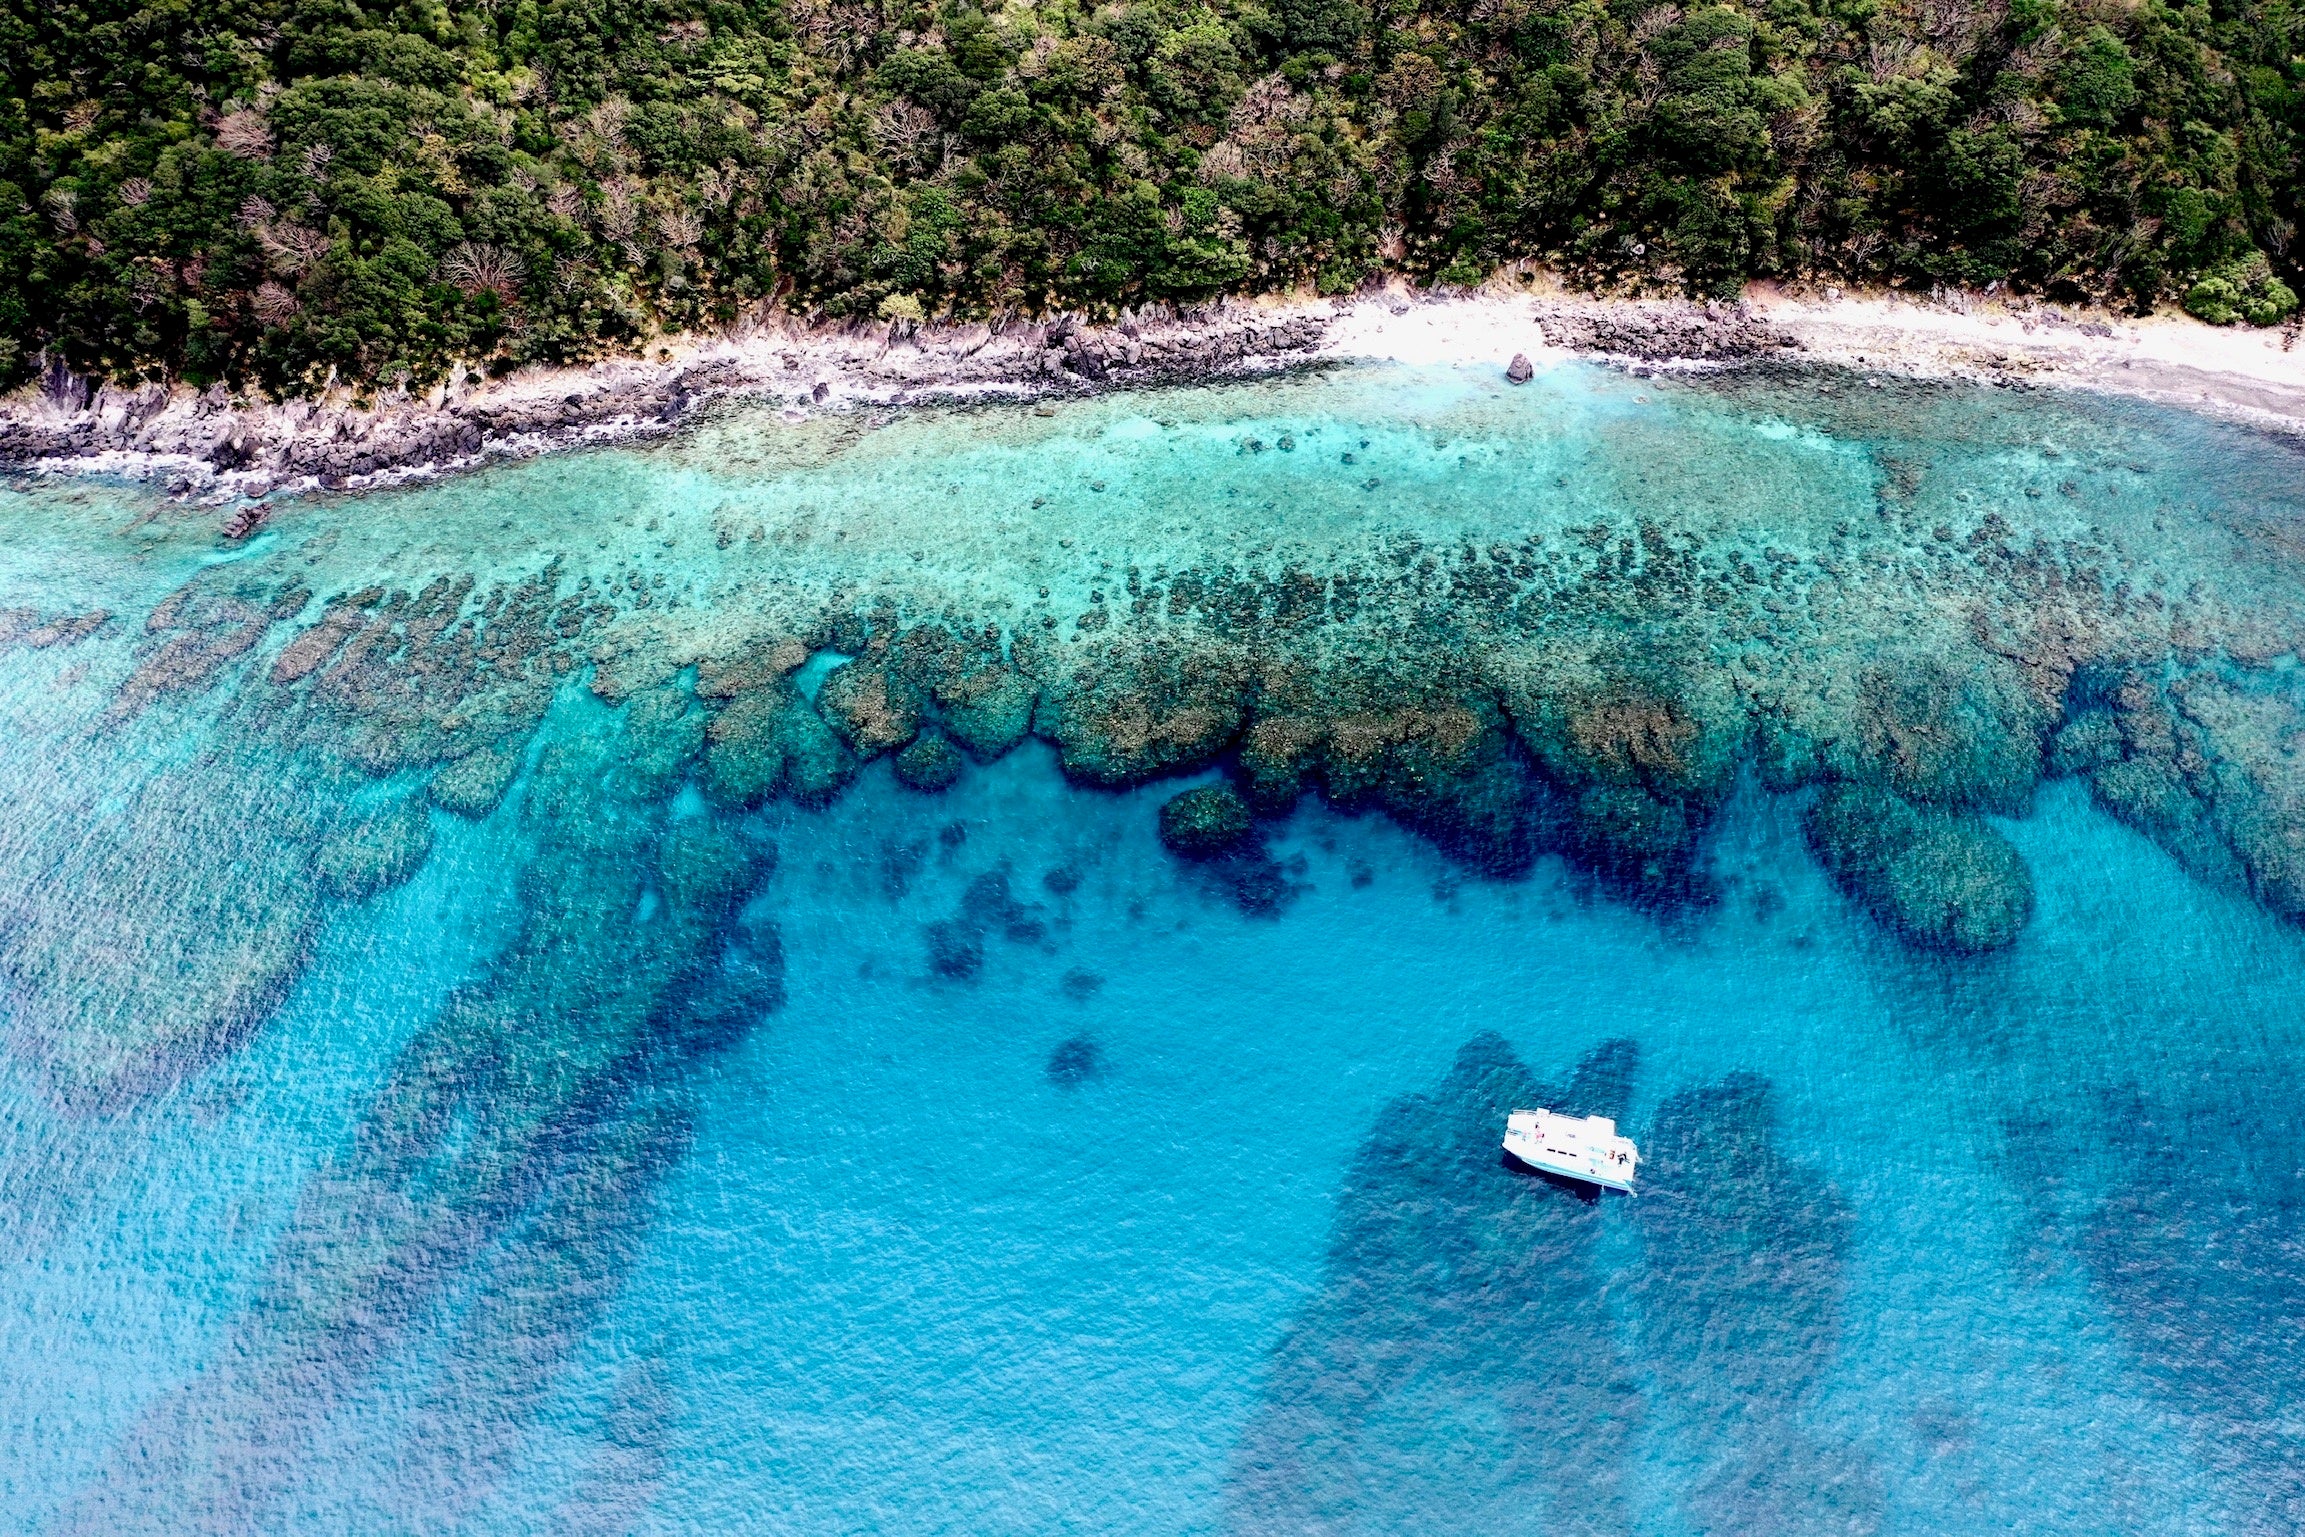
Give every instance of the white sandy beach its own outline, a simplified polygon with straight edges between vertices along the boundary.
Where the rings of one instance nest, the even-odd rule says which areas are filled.
[[[2198,410],[2288,432],[2305,432],[2305,357],[2296,328],[2211,327],[2179,312],[2136,319],[1966,294],[1936,301],[1888,293],[1797,296],[1758,284],[1744,296],[1750,315],[1796,342],[1803,360],[1904,375],[2097,390]],[[1483,362],[1502,367],[1518,352],[1541,365],[1564,352],[1549,342],[1537,318],[1540,309],[1614,317],[1642,310],[1687,310],[1685,305],[1594,299],[1556,291],[1536,297],[1490,292],[1410,305],[1367,300],[1347,310],[1331,327],[1323,355],[1426,363]]]

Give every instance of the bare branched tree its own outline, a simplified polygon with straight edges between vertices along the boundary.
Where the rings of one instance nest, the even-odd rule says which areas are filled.
[[[278,327],[299,312],[301,306],[297,296],[288,288],[276,282],[268,280],[259,286],[252,299],[252,309],[258,320],[267,326]]]
[[[925,163],[929,152],[939,147],[939,125],[933,114],[907,99],[898,98],[889,102],[874,118],[872,128],[874,138],[885,153],[914,166]]]
[[[118,198],[123,206],[131,208],[141,207],[148,203],[154,190],[152,182],[147,178],[138,177],[125,180],[118,189]]]
[[[1909,36],[1897,32],[1874,36],[1870,41],[1867,64],[1871,79],[1878,84],[1885,84],[1906,74],[1918,50],[1918,43]]]
[[[1245,177],[1248,173],[1247,159],[1240,144],[1230,139],[1225,139],[1212,146],[1201,158],[1197,173],[1198,178],[1203,184],[1212,185],[1221,180]]]
[[[678,252],[693,248],[701,239],[703,234],[703,222],[698,210],[685,206],[676,206],[660,211],[657,221],[657,230],[666,246]]]
[[[243,107],[226,114],[217,124],[215,134],[217,146],[233,156],[246,159],[269,159],[273,150],[273,140],[270,128],[263,114],[253,108]]]
[[[325,258],[331,247],[331,241],[325,233],[292,221],[282,221],[258,229],[256,233],[273,266],[286,275],[293,276],[309,271]]]
[[[492,292],[508,304],[516,300],[527,273],[525,262],[518,253],[491,244],[467,241],[458,243],[440,260],[439,271],[442,278],[468,294]]]
[[[620,179],[604,186],[602,203],[598,215],[599,228],[604,236],[620,244],[630,243],[639,227],[639,207],[630,184]]]
[[[624,128],[632,110],[630,102],[621,96],[609,96],[593,107],[586,117],[585,124],[593,136],[612,149],[622,149],[624,142]]]

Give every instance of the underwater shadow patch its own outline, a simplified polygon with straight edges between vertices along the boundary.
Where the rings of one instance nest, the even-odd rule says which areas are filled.
[[[2283,1091],[2254,1096],[2250,1114],[2227,1102],[2159,1103],[2141,1091],[2106,1095],[2103,1134],[2118,1171],[2110,1186],[2068,1233],[2135,1355],[2139,1372],[2198,1426],[2197,1453],[2216,1470],[2231,1502],[2226,1515],[2236,1533],[2292,1533],[2305,1529],[2305,1440],[2295,1430],[2305,1397],[2305,1194],[2299,1174],[2300,1148],[2305,1148],[2305,1104],[2293,1083]]]
[[[1500,1166],[1498,1140],[1509,1110],[1535,1102],[1621,1115],[1637,1058],[1631,1042],[1613,1042],[1590,1054],[1565,1086],[1536,1082],[1500,1037],[1486,1033],[1467,1043],[1437,1089],[1397,1100],[1383,1112],[1348,1174],[1321,1286],[1273,1353],[1260,1410],[1236,1450],[1226,1492],[1227,1527],[1243,1533],[1298,1531],[1619,1533],[1632,1515],[1621,1491],[1625,1454],[1644,1409],[1594,1300],[1599,1284],[1589,1256],[1602,1222],[1594,1205]]]
[[[1696,1471],[1682,1498],[1693,1529],[1718,1532],[1863,1533],[1879,1529],[1884,1501],[1879,1473],[1861,1448],[1826,1444],[1806,1424],[1841,1339],[1850,1210],[1836,1187],[1815,1171],[1786,1157],[1776,1142],[1772,1089],[1758,1074],[1734,1073],[1718,1082],[1677,1092],[1662,1105],[1643,1140],[1642,1195],[1626,1208],[1642,1239],[1643,1260],[1631,1275],[1628,1313],[1663,1430]]]
[[[986,938],[996,934],[1016,944],[1040,944],[1047,935],[1042,904],[1021,902],[1012,891],[1009,868],[1004,864],[971,880],[952,916],[923,926],[929,971],[938,978],[956,982],[974,982],[984,968]]]
[[[260,1286],[209,1369],[148,1407],[62,1526],[67,1532],[234,1532],[277,1529],[314,1487],[341,1490],[357,1471],[320,1454],[332,1424],[363,1412],[385,1367],[417,1361],[433,1386],[390,1451],[380,1499],[412,1510],[411,1528],[455,1523],[515,1468],[530,1423],[585,1330],[617,1294],[656,1212],[655,1192],[690,1144],[689,1073],[701,1055],[731,1044],[783,1002],[783,955],[773,927],[747,904],[775,856],[742,825],[674,814],[662,801],[600,789],[613,743],[577,738],[547,750],[522,815],[536,850],[518,885],[525,915],[519,936],[409,1043],[347,1143],[306,1185]]]
[[[1044,1069],[1049,1082],[1062,1089],[1074,1089],[1103,1074],[1104,1058],[1102,1049],[1092,1036],[1077,1034],[1059,1043],[1051,1052]]]

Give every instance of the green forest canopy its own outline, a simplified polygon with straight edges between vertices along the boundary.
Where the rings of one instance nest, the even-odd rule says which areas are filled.
[[[577,361],[772,299],[835,316],[905,319],[1064,307],[1091,310],[1301,285],[1347,292],[1382,270],[1461,285],[1526,256],[1589,284],[1724,293],[1762,275],[2016,288],[2137,309],[2174,297],[2214,322],[2276,323],[2293,310],[2305,111],[2305,14],[2286,0],[1740,0],[1682,5],[1649,0],[1014,0],[992,12],[953,0],[373,0],[0,0],[0,383],[23,377],[42,348],[89,372],[307,389],[324,382],[435,378],[452,362]]]

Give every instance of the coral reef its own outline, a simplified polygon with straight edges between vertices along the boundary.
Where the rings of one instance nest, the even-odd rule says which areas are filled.
[[[1810,842],[1835,882],[1900,934],[1925,947],[1964,953],[1993,951],[2013,943],[2032,914],[2033,883],[2020,855],[2007,839],[1978,817],[1915,805],[1880,787],[1828,785],[1811,806],[1805,823]]]
[[[746,922],[741,906],[774,861],[772,849],[708,816],[674,817],[661,801],[634,793],[614,771],[630,730],[561,733],[543,750],[519,815],[537,850],[519,882],[525,923],[511,947],[406,1049],[350,1157],[317,1184],[280,1254],[282,1331],[338,1329],[355,1314],[384,1304],[407,1277],[438,1273],[408,1256],[471,1244],[471,1223],[502,1221],[506,1203],[575,1129],[595,1124],[624,1095],[703,1046],[721,1043],[782,1003],[781,954],[769,930]]]
[[[412,877],[430,854],[434,836],[423,800],[412,796],[393,801],[385,807],[339,827],[320,842],[314,856],[314,873],[324,892],[344,900],[358,901],[400,884]]]
[[[460,818],[490,817],[519,778],[554,700],[583,692],[623,713],[610,755],[621,795],[654,805],[695,787],[718,810],[825,804],[882,754],[906,786],[932,793],[1037,734],[1075,783],[1113,789],[1217,769],[1230,788],[1180,801],[1160,819],[1171,847],[1210,857],[1195,877],[1248,912],[1275,911],[1298,887],[1242,830],[1311,796],[1397,819],[1479,874],[1510,878],[1544,856],[1568,859],[1618,898],[1665,911],[1710,900],[1708,830],[1741,772],[1780,793],[1818,789],[1809,836],[1841,887],[1911,944],[1963,954],[2007,945],[2027,920],[2031,884],[2014,850],[1982,815],[2022,815],[2043,775],[2086,775],[2102,803],[2201,872],[2305,922],[2305,698],[2294,659],[2305,603],[2285,577],[2175,582],[2154,555],[2082,516],[2090,497],[2129,497],[2133,428],[2059,416],[2076,449],[2043,450],[2037,421],[1914,384],[1873,390],[1826,371],[1765,369],[1674,386],[1686,414],[1728,395],[1736,418],[1832,445],[1834,471],[1764,516],[1720,510],[1721,483],[1767,470],[1745,425],[1685,462],[1630,450],[1593,492],[1539,486],[1492,518],[1497,537],[1441,544],[1388,523],[1314,550],[1161,565],[1072,551],[1054,523],[1032,587],[881,552],[816,579],[817,554],[720,520],[720,586],[708,591],[626,549],[593,560],[540,550],[510,570],[338,567],[331,585],[280,523],[140,611],[126,603],[0,609],[5,646],[77,645],[110,690],[94,729],[150,753],[152,788],[61,833],[20,827],[0,944],[26,1041],[92,1043],[68,1079],[126,1081],[188,1042],[233,1040],[280,995],[327,903],[379,889],[415,859],[415,809],[364,826],[376,796],[409,792]],[[186,980],[148,1007],[143,982],[108,987],[110,924]],[[134,850],[214,823],[212,869],[140,868]],[[957,919],[936,969],[965,974],[987,928]],[[2285,552],[2286,524],[2234,514],[2234,535]],[[2042,486],[2013,473],[1978,493],[1975,468],[2032,456]]]
[[[1173,852],[1191,858],[1208,858],[1236,851],[1251,839],[1253,824],[1249,809],[1238,793],[1228,786],[1214,785],[1187,790],[1164,803],[1159,812],[1159,835],[1163,844]]]

